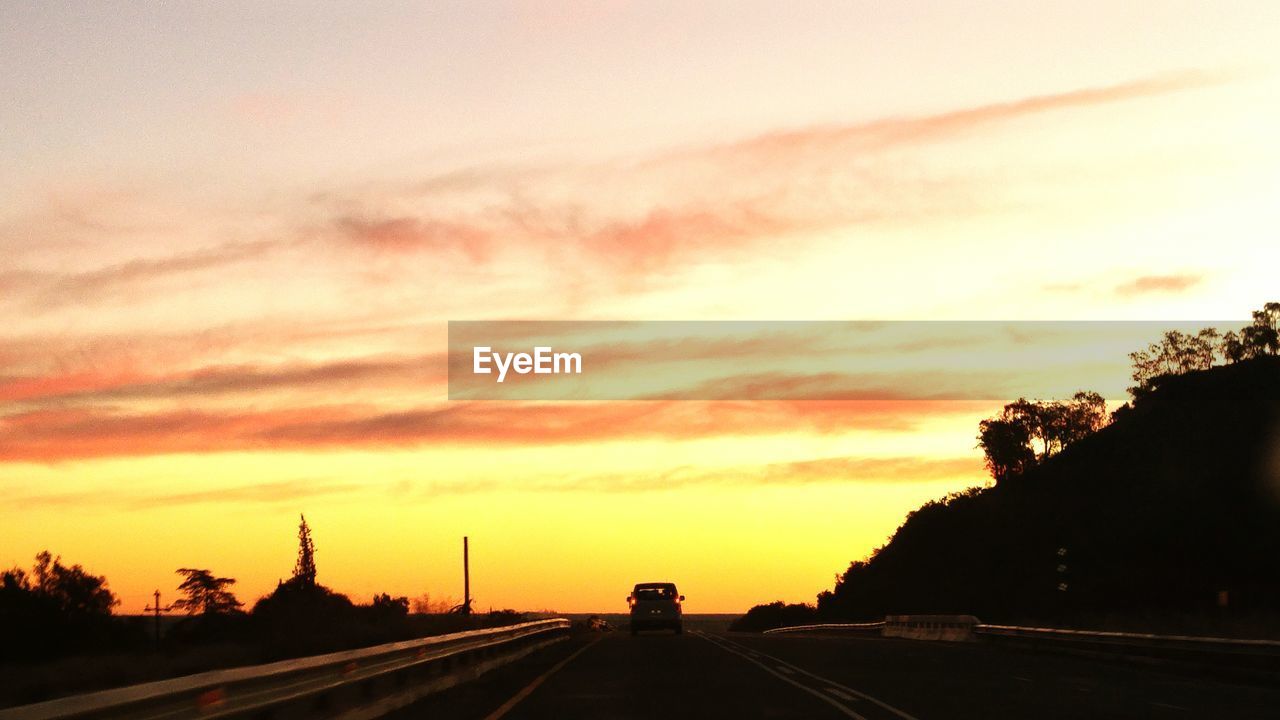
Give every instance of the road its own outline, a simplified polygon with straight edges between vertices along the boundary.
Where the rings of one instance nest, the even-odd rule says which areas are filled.
[[[982,644],[943,643],[873,638],[770,636],[693,631],[684,635],[615,633],[579,635],[502,670],[397,713],[394,718],[475,718],[479,720],[525,720],[733,718],[908,720],[1027,718],[1275,718],[1280,710],[1280,688],[1223,681],[1160,670]]]

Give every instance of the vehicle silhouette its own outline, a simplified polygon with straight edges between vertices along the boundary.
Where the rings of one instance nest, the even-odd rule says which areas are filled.
[[[679,595],[675,585],[668,582],[637,583],[627,601],[630,607],[630,630],[633,635],[641,630],[656,629],[670,629],[679,634],[683,632],[682,610],[681,603],[685,599],[683,595]]]

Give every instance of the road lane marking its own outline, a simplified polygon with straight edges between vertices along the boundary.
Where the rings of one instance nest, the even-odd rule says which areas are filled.
[[[825,689],[827,693],[847,701],[856,701],[855,697],[844,692],[837,688],[829,687]]]
[[[778,666],[776,669],[787,674],[794,674],[794,671],[790,669],[785,666]]]
[[[551,676],[565,666],[571,661],[598,642],[598,638],[592,640],[536,678],[493,712],[486,716],[485,720],[499,720],[524,699]]]
[[[874,697],[855,689],[816,674],[798,666],[765,653],[760,653],[761,656],[774,661],[780,665],[786,666],[797,672],[829,685],[836,687],[857,697],[872,703],[904,720],[918,720],[915,717]],[[749,649],[744,645],[718,636],[716,639],[724,643],[744,650]],[[705,637],[707,633],[700,633]]]
[[[837,700],[822,693],[793,679],[758,661],[747,654],[725,644],[718,642],[705,633],[697,630],[694,634],[725,651],[738,656],[762,669],[781,680],[816,697],[839,711],[846,716],[858,720],[868,720],[864,716],[860,715]]]

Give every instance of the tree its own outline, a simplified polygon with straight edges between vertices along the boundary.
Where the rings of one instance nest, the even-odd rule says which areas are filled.
[[[109,616],[113,607],[119,604],[119,599],[108,589],[106,577],[89,574],[78,564],[69,567],[62,564],[60,556],[54,556],[46,550],[37,554],[30,580],[31,590],[52,604],[63,617],[102,617]]]
[[[1024,397],[1004,406],[1000,415],[982,421],[979,425],[978,444],[984,451],[987,466],[998,484],[1049,458],[1103,427],[1107,420],[1105,399],[1098,393],[1081,391],[1066,401],[1028,401]]]
[[[980,422],[978,439],[979,445],[984,451],[987,467],[997,484],[1003,483],[1011,477],[1018,475],[1035,463],[1035,456],[1030,447],[1030,436],[1026,425],[1015,420],[992,418]]]
[[[1280,328],[1280,302],[1268,302],[1259,310],[1253,312],[1252,316],[1255,324],[1261,324],[1276,329]]]
[[[374,616],[384,618],[401,618],[407,616],[409,611],[410,601],[407,596],[393,597],[386,593],[374,594],[370,607]]]
[[[1129,357],[1133,363],[1133,379],[1137,386],[1130,390],[1135,394],[1149,388],[1152,380],[1165,375],[1183,374],[1195,370],[1208,369],[1213,366],[1220,346],[1220,335],[1215,328],[1204,328],[1194,335],[1173,331],[1165,331],[1159,343],[1150,344],[1146,350],[1130,353]]]
[[[434,598],[428,593],[424,593],[412,600],[412,606],[414,614],[444,614],[449,613],[452,608],[458,605],[457,599],[447,595],[442,596],[438,598]]]
[[[1056,428],[1058,442],[1061,448],[1065,448],[1101,429],[1107,423],[1106,404],[1105,400],[1098,392],[1082,391],[1076,393],[1071,399],[1062,405],[1060,426]]]
[[[303,587],[312,587],[316,585],[315,545],[312,539],[310,530],[304,515],[300,515],[301,520],[298,531],[299,549],[292,580],[297,585]]]
[[[1239,362],[1247,357],[1245,347],[1237,333],[1230,331],[1222,336],[1219,347],[1219,352],[1225,361],[1233,364]]]
[[[1280,352],[1280,303],[1274,302],[1265,303],[1263,308],[1252,313],[1253,323],[1241,330],[1241,339],[1247,357],[1257,357]]]
[[[1219,357],[1228,364],[1263,356],[1280,354],[1280,302],[1268,302],[1260,309],[1252,312],[1252,323],[1235,332],[1220,334],[1215,328],[1205,328],[1193,335],[1172,331],[1165,332],[1159,343],[1150,344],[1146,350],[1129,353],[1133,368],[1132,375],[1135,385],[1129,389],[1135,400],[1154,388],[1156,379],[1168,375],[1175,375],[1212,368]]]
[[[1189,344],[1191,356],[1192,369],[1206,370],[1212,367],[1215,362],[1221,336],[1216,328],[1202,328],[1194,337],[1189,337]]]
[[[237,611],[243,605],[228,588],[237,581],[232,578],[215,577],[208,569],[180,568],[176,572],[185,578],[177,589],[185,596],[173,603],[173,608],[191,614],[216,615],[229,614]]]
[[[60,557],[45,551],[37,555],[30,572],[16,567],[0,573],[0,638],[0,667],[11,661],[33,661],[55,657],[63,653],[92,648],[105,648],[125,638],[123,626],[116,623],[111,613],[119,601],[108,588],[106,578],[89,573],[79,565],[64,565]]]

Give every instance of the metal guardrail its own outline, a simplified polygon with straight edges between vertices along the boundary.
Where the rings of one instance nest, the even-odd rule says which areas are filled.
[[[763,631],[763,634],[772,634],[802,632],[847,631],[882,631],[885,625],[883,621],[863,623],[848,623],[816,624],[780,627]]]
[[[173,718],[270,718],[274,720],[321,715],[353,719],[375,717],[435,692],[460,683],[524,655],[541,646],[565,638],[570,624],[568,619],[558,618],[411,640],[272,663],[211,671],[189,676],[62,698],[0,711],[0,720],[51,720],[58,718],[129,720],[165,720]]]
[[[1100,656],[1114,656],[1159,663],[1172,661],[1200,665],[1210,664],[1234,670],[1280,672],[1280,640],[1247,639],[1138,633],[982,624],[973,616],[889,616],[883,623],[817,624],[785,627],[764,631],[769,634],[799,632],[878,631],[881,636],[923,640],[992,641]]]
[[[1082,630],[979,624],[974,627],[974,633],[988,638],[1025,641],[1030,644],[1057,644],[1117,652],[1140,650],[1187,657],[1211,655],[1253,656],[1280,660],[1280,641],[1274,640],[1228,638]]]

